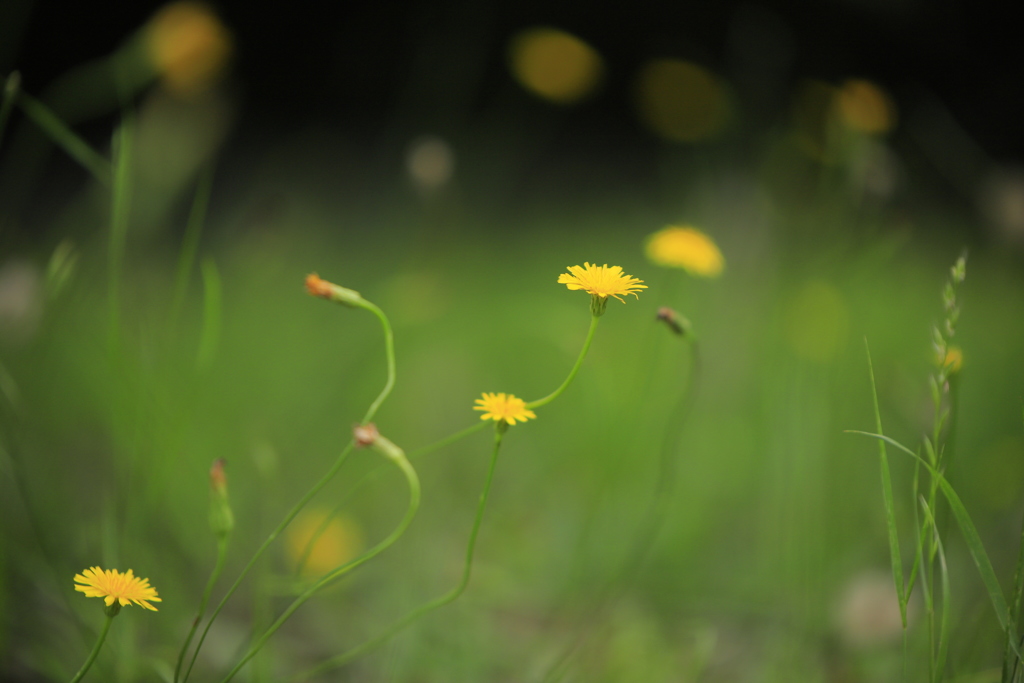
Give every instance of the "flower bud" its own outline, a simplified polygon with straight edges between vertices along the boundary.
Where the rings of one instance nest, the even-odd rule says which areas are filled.
[[[353,290],[345,288],[320,278],[315,272],[306,276],[305,285],[308,293],[313,296],[330,300],[351,307],[361,306],[364,301],[360,294]]]
[[[212,465],[209,476],[211,488],[209,521],[211,529],[216,536],[224,536],[231,532],[234,526],[234,517],[228,498],[227,484],[225,470],[225,458],[218,458]]]

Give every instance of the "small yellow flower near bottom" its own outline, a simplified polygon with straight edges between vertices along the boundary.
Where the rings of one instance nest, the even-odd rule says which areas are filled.
[[[108,607],[116,601],[122,606],[126,606],[133,602],[146,609],[158,611],[149,601],[160,602],[156,589],[149,585],[149,579],[135,577],[131,568],[124,574],[115,569],[104,570],[97,566],[85,570],[81,573],[74,576],[75,585],[75,590],[82,592],[88,597],[103,597]]]
[[[483,420],[491,419],[497,422],[505,422],[509,425],[515,425],[517,420],[523,422],[537,417],[534,412],[526,408],[525,402],[511,394],[482,392],[482,398],[474,400],[478,404],[472,409],[485,411],[481,418]]]

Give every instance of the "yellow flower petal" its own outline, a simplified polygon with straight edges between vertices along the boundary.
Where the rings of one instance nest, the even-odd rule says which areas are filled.
[[[74,575],[75,586],[75,590],[83,593],[88,597],[102,597],[107,606],[111,606],[116,599],[123,607],[133,602],[146,609],[157,611],[149,602],[161,602],[156,590],[149,584],[149,580],[135,577],[132,570],[122,573],[115,569],[104,570],[97,566],[85,570],[80,574]]]
[[[483,411],[482,420],[490,419],[498,422],[505,421],[509,425],[515,425],[517,420],[523,422],[537,417],[532,410],[527,409],[523,400],[511,394],[483,392],[482,398],[474,400],[478,404],[472,409]]]
[[[621,295],[630,294],[637,296],[637,290],[647,288],[643,281],[624,274],[620,266],[597,266],[585,262],[584,266],[568,266],[569,273],[561,274],[558,279],[558,283],[566,285],[569,290],[583,290],[594,296],[605,298],[611,296],[624,302]]]

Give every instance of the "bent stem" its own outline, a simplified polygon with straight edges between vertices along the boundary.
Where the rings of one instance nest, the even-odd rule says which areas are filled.
[[[544,406],[556,399],[564,392],[574,379],[580,368],[584,359],[588,352],[598,324],[600,320],[600,316],[596,315],[592,315],[591,321],[587,336],[580,353],[574,365],[565,381],[552,393],[545,397],[526,404],[526,409],[532,409]]]
[[[217,558],[215,564],[203,593],[198,611],[185,642],[180,651],[175,669],[173,681],[178,681],[188,648],[205,613],[213,587],[221,574],[226,560],[228,535],[224,534],[218,537]]]
[[[354,447],[354,441],[350,441],[329,470],[303,497],[288,513],[282,521],[270,534],[246,565],[238,577],[221,600],[208,621],[201,635],[184,676],[182,680],[187,681],[193,667],[210,629],[222,609],[255,564],[266,550],[306,505],[337,473]]]
[[[355,445],[355,441],[350,441],[329,470],[302,498],[288,513],[279,525],[275,528],[250,560],[212,614],[204,629],[182,680],[187,681],[201,648],[212,625],[225,605],[258,560],[266,550],[306,505],[338,472]],[[384,331],[387,366],[387,378],[384,388],[371,405],[363,420],[363,424],[369,422],[391,391],[396,381],[396,368],[393,336],[390,324],[386,316],[380,308],[368,301],[361,299],[359,303],[360,307],[373,313],[380,321]]]
[[[389,320],[382,310],[373,303],[362,299],[358,305],[374,314],[379,320],[383,329],[385,341],[385,350],[387,366],[387,380],[382,391],[370,406],[362,421],[364,425],[370,422],[383,402],[391,392],[395,384],[396,368],[393,333]]]
[[[424,604],[408,613],[375,637],[290,679],[291,683],[297,683],[342,666],[384,642],[409,625],[428,613],[454,601],[464,592],[470,582],[475,545],[488,499],[498,456],[504,433],[499,427],[496,431],[492,454],[483,489],[480,496],[476,514],[467,546],[463,574],[458,584],[450,591]]]
[[[96,659],[105,640],[116,612],[106,614],[106,620],[99,636],[92,650],[87,659],[80,669],[72,679],[70,683],[78,683],[89,670]]]
[[[306,544],[299,561],[296,565],[295,576],[301,576],[315,545],[329,526],[331,521],[355,495],[379,479],[386,469],[386,464],[382,463],[361,477],[339,500],[329,515],[325,516]],[[488,426],[488,422],[481,421],[469,427],[408,453],[407,457],[412,460],[430,453],[479,431]]]
[[[317,592],[339,578],[375,557],[395,543],[407,530],[418,509],[420,498],[420,485],[418,477],[414,469],[404,455],[392,459],[406,477],[409,488],[409,502],[406,513],[402,520],[389,536],[358,558],[341,566],[325,575],[298,597],[267,630],[223,680],[223,683],[229,682],[249,660],[256,655],[269,639],[288,619],[296,610]]]

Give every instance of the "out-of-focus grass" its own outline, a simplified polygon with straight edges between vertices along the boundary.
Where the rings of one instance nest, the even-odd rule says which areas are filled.
[[[587,328],[587,297],[554,284],[563,267],[587,260],[619,264],[652,285],[638,300],[611,304],[582,373],[564,397],[509,434],[480,540],[473,583],[460,602],[430,616],[353,666],[367,678],[396,680],[538,680],[580,628],[589,632],[573,663],[571,680],[673,680],[701,672],[706,680],[831,680],[842,670],[857,679],[898,675],[899,634],[880,644],[858,645],[857,622],[836,617],[852,581],[888,565],[875,448],[840,432],[872,425],[862,336],[870,338],[888,432],[911,441],[927,422],[928,324],[939,316],[939,288],[951,253],[918,237],[884,250],[881,241],[802,254],[763,234],[756,250],[740,225],[720,236],[730,266],[720,282],[688,281],[644,263],[639,245],[652,223],[602,217],[605,207],[580,208],[572,229],[538,220],[511,234],[481,224],[436,247],[365,215],[337,230],[344,205],[296,204],[288,213],[209,247],[223,284],[221,332],[207,366],[200,362],[202,287],[196,275],[180,319],[171,327],[174,251],[130,248],[123,277],[122,343],[116,360],[108,356],[103,245],[84,244],[76,277],[46,309],[38,335],[3,356],[20,398],[6,407],[4,509],[6,657],[17,665],[65,673],[75,667],[97,623],[94,606],[72,596],[70,576],[88,564],[137,568],[165,598],[157,615],[126,612],[109,652],[99,658],[96,675],[119,681],[152,677],[150,657],[172,663],[213,559],[214,541],[207,528],[206,472],[212,459],[226,457],[238,526],[225,576],[231,578],[282,513],[329,465],[383,381],[383,352],[375,320],[304,296],[301,279],[310,270],[360,291],[393,315],[397,338],[399,386],[376,420],[383,433],[410,450],[473,423],[472,400],[482,391],[508,391],[530,399],[549,393],[569,369]],[[273,641],[259,668],[271,680],[356,644],[407,610],[453,586],[486,462],[489,439],[482,433],[420,460],[424,508],[400,545],[300,611]],[[965,358],[953,480],[978,522],[1000,575],[1008,576],[1021,498],[1017,391],[1022,381],[1022,274],[993,251],[972,253],[959,338]],[[651,557],[625,595],[592,624],[579,621],[624,561],[655,485],[658,447],[688,365],[687,347],[653,320],[658,305],[672,305],[692,319],[703,353],[694,411],[684,427],[673,500]],[[230,665],[248,630],[251,610],[274,614],[289,586],[282,545],[214,627],[199,664],[202,679]],[[951,658],[965,672],[991,666],[1001,642],[958,536],[948,551],[964,626]],[[347,511],[370,540],[385,535],[404,505],[401,481],[390,475],[355,498]],[[329,506],[377,460],[360,452],[317,502]],[[907,462],[892,462],[897,483],[911,476]],[[911,519],[911,501],[896,500],[901,524]]]

